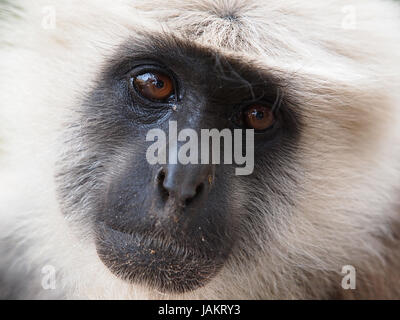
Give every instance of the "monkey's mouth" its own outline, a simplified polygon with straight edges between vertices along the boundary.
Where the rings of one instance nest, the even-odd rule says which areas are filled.
[[[134,283],[146,285],[150,287],[164,292],[177,293],[181,293],[194,290],[206,284],[209,280],[213,278],[222,266],[228,255],[220,251],[205,247],[187,247],[170,240],[153,236],[144,235],[137,233],[128,233],[116,230],[109,227],[104,227],[97,238],[96,246],[99,257],[108,268],[115,274],[125,280]]]

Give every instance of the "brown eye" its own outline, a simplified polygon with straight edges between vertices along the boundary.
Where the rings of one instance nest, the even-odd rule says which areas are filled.
[[[164,74],[157,72],[145,72],[147,73],[140,74],[133,77],[133,82],[138,92],[147,99],[160,101],[164,100],[168,98],[174,94],[174,84],[172,79],[168,76]]]
[[[273,112],[269,107],[259,104],[255,104],[248,107],[243,113],[244,121],[247,127],[253,129],[257,131],[262,131],[267,129],[274,124],[275,118]]]

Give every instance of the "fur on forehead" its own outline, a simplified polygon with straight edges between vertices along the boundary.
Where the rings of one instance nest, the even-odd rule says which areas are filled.
[[[84,5],[76,0],[61,2],[53,0],[39,0],[23,5],[23,12],[18,11],[18,3],[7,10],[13,11],[17,10],[19,15],[28,21],[31,28],[36,25],[36,30],[43,29],[41,23],[48,7],[54,8],[56,13],[57,27],[53,32],[38,32],[40,36],[60,34],[66,39],[70,38],[83,43],[95,34],[102,35],[105,44],[117,44],[137,30],[177,32],[182,36],[206,45],[236,52],[244,52],[248,55],[271,57],[278,57],[286,62],[307,59],[324,61],[326,54],[343,57],[372,59],[371,54],[382,54],[388,50],[379,47],[379,43],[387,47],[386,36],[392,30],[398,30],[400,17],[400,8],[394,1],[366,0],[343,0],[314,2],[310,3],[294,0],[246,1],[206,0],[182,1],[174,0],[163,2],[155,1],[119,0],[111,2],[104,0],[87,0]],[[350,27],[343,25],[348,7],[354,12],[354,25]],[[24,29],[20,34],[26,34]]]
[[[50,0],[38,0],[20,5],[6,6],[4,10],[15,12],[27,23],[19,23],[18,30],[6,21],[4,38],[7,42],[24,45],[50,58],[59,50],[73,52],[63,64],[68,63],[82,67],[82,75],[91,65],[96,66],[115,51],[118,46],[141,31],[151,34],[163,33],[191,41],[215,51],[267,68],[271,71],[281,72],[291,79],[316,88],[316,84],[306,79],[319,79],[321,84],[345,83],[369,90],[371,86],[386,88],[389,92],[398,87],[400,68],[397,62],[400,58],[400,41],[387,41],[388,36],[395,38],[394,31],[400,29],[400,8],[395,2],[374,0],[349,0],[325,1],[308,3],[293,0],[247,1],[204,0],[182,1],[172,0],[167,2],[120,0],[111,2],[103,0],[87,0],[84,5],[76,0],[65,2]],[[55,29],[44,29],[42,24],[47,8],[54,8],[56,25]],[[347,28],[343,24],[348,7],[354,12],[354,26]],[[382,73],[384,69],[392,72]]]

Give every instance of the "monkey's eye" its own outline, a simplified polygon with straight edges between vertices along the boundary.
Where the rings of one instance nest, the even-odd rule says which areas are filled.
[[[174,81],[168,76],[160,72],[146,72],[144,73],[138,74],[132,77],[134,86],[139,94],[148,99],[154,101],[164,101],[168,99],[174,95],[175,91],[174,85]]]
[[[244,110],[244,120],[247,127],[254,129],[257,131],[262,131],[267,129],[274,124],[275,118],[273,112],[269,107],[263,105],[255,104],[250,106]]]
[[[252,104],[244,109],[237,115],[234,118],[234,122],[238,125],[249,129],[253,129],[257,132],[261,132],[266,130],[273,126],[275,122],[275,116],[273,111],[268,105],[258,104]]]

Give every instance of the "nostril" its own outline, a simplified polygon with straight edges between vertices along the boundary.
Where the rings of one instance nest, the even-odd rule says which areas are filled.
[[[198,195],[203,191],[204,187],[204,183],[202,183],[198,185],[196,189],[196,196]]]
[[[166,200],[169,196],[169,192],[164,186],[164,182],[166,175],[165,169],[161,168],[158,173],[156,177],[158,187],[163,200]]]
[[[158,172],[156,179],[157,179],[158,183],[162,183],[161,184],[164,182],[166,174],[164,169],[162,167]]]
[[[189,196],[186,200],[185,198],[185,206],[190,205],[196,197],[200,195],[202,192],[204,188],[204,183],[200,183],[202,184],[199,184],[196,188],[194,196],[190,197]]]

